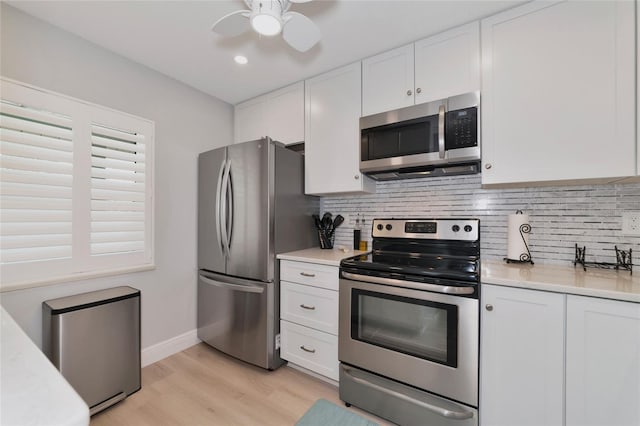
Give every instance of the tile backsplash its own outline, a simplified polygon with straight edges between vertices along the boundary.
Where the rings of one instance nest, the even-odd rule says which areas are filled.
[[[640,236],[622,236],[622,212],[627,211],[640,211],[640,183],[503,189],[482,189],[479,175],[380,182],[376,184],[377,194],[333,197],[322,197],[320,210],[344,215],[347,219],[336,231],[335,246],[353,247],[353,230],[358,212],[366,221],[362,234],[364,239],[371,242],[371,223],[373,218],[408,218],[473,217],[481,220],[481,248],[483,258],[503,259],[507,254],[507,216],[517,210],[522,210],[529,215],[532,230],[528,238],[533,260],[540,263],[572,265],[575,255],[575,244],[586,247],[586,261],[615,262],[614,246],[625,250],[632,249],[634,266],[640,265]]]

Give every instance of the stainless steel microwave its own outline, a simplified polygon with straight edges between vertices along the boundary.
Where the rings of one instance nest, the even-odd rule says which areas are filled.
[[[481,156],[480,135],[480,92],[473,92],[440,100],[368,116],[360,118],[361,141],[360,146],[360,171],[377,180],[389,180],[407,178],[479,173]]]

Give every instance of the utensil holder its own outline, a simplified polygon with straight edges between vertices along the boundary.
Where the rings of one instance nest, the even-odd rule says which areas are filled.
[[[320,247],[322,249],[333,249],[334,242],[335,238],[335,234],[333,232],[326,230],[318,230],[318,235]]]

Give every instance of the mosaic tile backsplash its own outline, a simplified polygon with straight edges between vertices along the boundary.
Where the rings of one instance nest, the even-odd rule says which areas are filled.
[[[335,247],[353,247],[353,230],[358,212],[365,221],[362,236],[371,245],[371,224],[373,218],[422,218],[471,217],[481,219],[481,251],[483,258],[502,259],[507,255],[507,220],[509,214],[522,210],[529,215],[532,230],[528,238],[533,260],[538,263],[572,265],[575,255],[575,244],[586,247],[586,262],[615,262],[614,246],[624,250],[632,249],[634,267],[640,266],[640,236],[622,236],[622,211],[640,211],[640,183],[503,189],[482,189],[479,175],[380,182],[376,184],[377,194],[333,197],[322,197],[320,210],[344,215],[347,219],[336,231]]]

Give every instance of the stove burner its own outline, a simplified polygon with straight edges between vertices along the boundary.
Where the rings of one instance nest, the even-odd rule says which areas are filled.
[[[576,242],[575,247],[575,260],[573,261],[574,267],[578,264],[582,265],[584,272],[588,266],[603,269],[628,270],[632,275],[632,269],[633,265],[632,258],[632,249],[626,250],[619,250],[616,245],[614,247],[616,255],[616,263],[604,262],[585,262],[586,252],[586,247],[579,248]]]
[[[350,273],[409,281],[445,285],[462,286],[478,286],[480,281],[480,258],[479,221],[475,219],[374,219],[372,224],[373,248],[371,253],[346,259],[341,262],[341,270]]]

